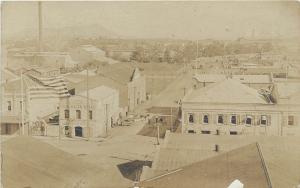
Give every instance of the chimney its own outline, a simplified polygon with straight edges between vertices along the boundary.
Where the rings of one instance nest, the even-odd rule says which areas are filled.
[[[39,29],[38,34],[38,50],[39,52],[43,51],[42,40],[43,36],[42,29],[43,26],[41,25],[43,24],[42,21],[42,3],[40,0],[38,3],[38,19],[39,23],[38,28]]]
[[[215,148],[214,151],[217,152],[219,151],[219,145],[217,144],[215,144]]]

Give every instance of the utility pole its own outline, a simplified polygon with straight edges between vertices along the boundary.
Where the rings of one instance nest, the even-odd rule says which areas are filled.
[[[171,109],[171,131],[174,132],[173,121],[172,115],[173,117],[172,110],[172,106]]]
[[[108,104],[105,104],[105,113],[106,119],[105,124],[106,132],[106,136],[108,136]]]
[[[133,107],[132,111],[135,109],[136,105],[136,87],[134,85],[134,96],[133,103]]]
[[[199,42],[197,39],[197,51],[196,55],[197,53],[196,64],[196,73],[198,74],[199,63],[198,58],[199,60]]]
[[[160,145],[159,139],[160,139],[159,127],[158,120],[158,116],[156,116],[156,120],[155,123],[156,121],[157,133],[157,145]]]
[[[86,108],[87,120],[86,123],[87,121],[86,127],[87,125],[87,139],[89,140],[90,135],[89,120],[90,116],[89,118],[89,75],[88,66],[86,70],[87,71],[86,78],[87,82],[86,85],[87,89],[86,87],[87,96],[86,103]]]
[[[25,135],[25,131],[24,120],[24,100],[23,85],[23,71],[21,68],[21,122],[22,130],[22,134]]]

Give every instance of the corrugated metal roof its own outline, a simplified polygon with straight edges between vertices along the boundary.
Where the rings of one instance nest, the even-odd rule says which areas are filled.
[[[172,171],[179,168],[184,168],[185,166],[193,164],[212,157],[217,156],[229,151],[234,150],[236,155],[240,156],[236,149],[243,147],[256,142],[259,143],[260,147],[273,187],[292,187],[298,184],[300,171],[300,150],[297,149],[300,141],[300,137],[272,136],[263,136],[221,135],[181,134],[171,133],[166,136],[164,145],[162,145],[154,160],[152,167],[152,172],[155,176]],[[214,150],[216,143],[219,147],[219,152],[215,152]],[[249,162],[245,159],[241,158],[245,164]],[[235,165],[235,163],[230,163],[230,165]]]
[[[115,94],[116,93],[118,93],[118,91],[109,87],[103,85],[98,87],[97,87],[89,90],[89,97],[92,99],[99,100],[104,99]],[[85,96],[86,96],[87,92],[85,91],[84,91],[80,93],[80,95]]]
[[[256,144],[251,144],[246,146],[245,146],[219,155],[181,168],[172,173],[172,171],[165,175],[161,175],[142,182],[140,185],[144,187],[161,188],[193,188],[198,187],[207,188],[228,187],[233,180],[238,179],[247,187],[255,187],[268,188],[268,180],[267,175],[263,167],[262,162],[259,151]]]

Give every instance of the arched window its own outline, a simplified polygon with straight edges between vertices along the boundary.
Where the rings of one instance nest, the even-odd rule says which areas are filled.
[[[263,125],[267,125],[267,116],[266,115],[262,115],[261,118],[260,122],[262,126]]]
[[[204,115],[203,118],[203,123],[208,124],[209,122],[209,120],[208,115]]]
[[[189,114],[189,123],[194,123],[194,115],[193,114]]]
[[[224,122],[224,120],[223,115],[218,115],[218,124],[223,124]]]
[[[246,125],[251,125],[252,123],[252,117],[250,116],[246,116],[246,120],[245,121]]]
[[[232,115],[231,118],[231,124],[232,124],[236,125],[237,123],[237,116],[236,115]]]

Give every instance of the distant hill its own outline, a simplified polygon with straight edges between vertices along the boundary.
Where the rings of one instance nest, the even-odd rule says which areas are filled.
[[[119,38],[119,35],[108,29],[100,25],[78,25],[74,26],[70,26],[61,28],[45,28],[44,31],[44,36],[45,38],[49,38],[58,37],[67,39],[78,38],[91,38],[95,37],[114,38]]]
[[[98,24],[95,24],[91,25],[78,25],[70,26],[55,28],[43,28],[43,37],[45,41],[56,39],[63,40],[68,40],[76,38],[92,38],[96,37],[113,38],[119,38],[120,36],[112,31]],[[32,28],[28,29],[25,29],[24,31],[17,33],[11,32],[13,33],[3,33],[3,37],[7,40],[27,40],[34,39],[38,37],[38,32],[36,28]]]

